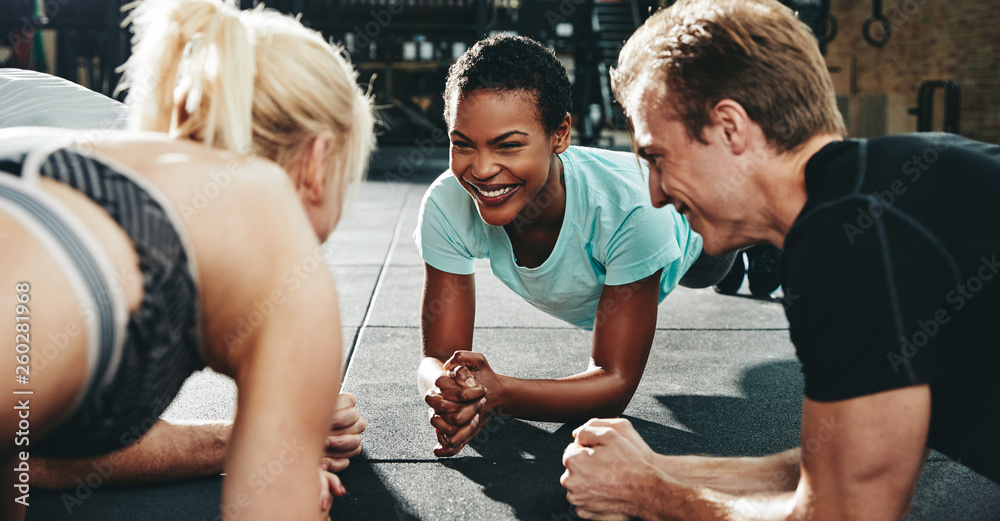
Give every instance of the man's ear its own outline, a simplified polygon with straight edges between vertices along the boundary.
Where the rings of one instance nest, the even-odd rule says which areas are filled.
[[[712,124],[725,145],[729,146],[734,154],[742,154],[750,145],[750,139],[751,121],[744,108],[736,101],[729,99],[723,99],[718,102],[712,110],[711,115]]]
[[[332,149],[335,145],[335,137],[331,131],[324,131],[317,135],[305,151],[302,158],[303,162],[303,167],[298,181],[300,190],[305,194],[308,201],[313,202],[321,202],[325,196],[327,180],[328,160],[332,155]]]
[[[571,130],[571,116],[567,112],[563,120],[557,128],[553,135],[553,151],[558,154],[564,152],[570,144]]]

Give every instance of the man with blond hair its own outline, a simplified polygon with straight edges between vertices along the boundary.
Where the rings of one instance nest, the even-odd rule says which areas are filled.
[[[996,482],[1000,480],[1000,452],[996,419],[1000,413],[1000,388],[993,383],[1000,365],[1000,261],[1000,147],[945,134],[920,134],[848,141],[825,63],[808,28],[778,2],[767,0],[684,0],[652,16],[626,43],[612,77],[615,91],[633,126],[635,151],[649,162],[653,206],[674,205],[704,238],[704,251],[713,255],[761,242],[784,248],[780,277],[786,294],[791,337],[805,377],[801,448],[755,459],[655,455],[626,420],[592,420],[574,432],[575,441],[565,450],[562,482],[580,517],[591,519],[720,519],[899,520],[907,515],[928,449],[932,447]]]

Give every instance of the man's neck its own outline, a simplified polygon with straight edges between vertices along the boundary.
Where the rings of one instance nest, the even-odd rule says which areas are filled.
[[[808,162],[817,152],[831,142],[843,140],[840,136],[832,134],[823,134],[812,137],[795,150],[775,157],[760,178],[765,201],[769,201],[765,239],[779,248],[783,248],[785,237],[806,204],[807,196],[805,181],[805,169]]]

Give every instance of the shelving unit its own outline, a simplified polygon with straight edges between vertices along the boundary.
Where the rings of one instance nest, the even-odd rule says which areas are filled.
[[[356,66],[363,82],[370,82],[385,125],[379,131],[382,144],[409,145],[436,129],[444,129],[442,91],[449,67],[464,50],[482,37],[504,31],[530,36],[553,48],[565,63],[574,82],[574,120],[578,125],[577,136],[585,143],[595,143],[604,128],[615,125],[616,114],[605,77],[621,43],[639,21],[638,16],[626,16],[611,33],[605,12],[645,13],[658,2],[654,0],[264,0],[266,7],[301,16],[302,23],[323,33],[328,40],[343,46]],[[90,0],[83,2],[64,0],[5,0],[0,3],[0,31],[18,47],[18,62],[5,65],[35,69],[27,60],[34,31],[51,28],[55,33],[56,60],[47,70],[111,96],[120,78],[114,69],[129,56],[129,32],[121,28],[123,0]],[[39,1],[51,7],[47,17],[35,16]],[[262,0],[238,0],[243,8],[253,8]]]
[[[422,139],[435,129],[444,129],[442,91],[450,64],[470,45],[485,36],[499,32],[512,32],[534,38],[553,48],[571,67],[570,74],[578,83],[574,85],[574,120],[578,125],[577,136],[585,143],[596,143],[602,129],[613,125],[614,113],[607,83],[599,80],[608,69],[607,55],[614,54],[637,23],[632,13],[646,13],[655,2],[622,1],[596,3],[606,5],[605,11],[625,10],[629,15],[620,29],[624,33],[601,36],[599,22],[595,17],[595,0],[277,0],[265,2],[267,6],[289,13],[301,12],[303,23],[345,47],[359,71],[362,81],[371,81],[385,126],[380,131],[380,143],[391,145],[410,145]],[[259,0],[243,0],[244,7],[253,7]],[[429,47],[421,56],[420,42]]]
[[[90,0],[83,2],[64,0],[52,0],[41,2],[34,0],[3,0],[0,4],[0,32],[3,36],[0,44],[14,48],[15,53],[5,66],[36,68],[41,59],[35,52],[32,60],[35,31],[50,30],[54,33],[55,53],[55,63],[47,63],[46,71],[86,85],[94,90],[110,96],[117,84],[119,76],[114,70],[128,55],[129,44],[127,31],[121,29],[120,24],[123,17],[121,10],[122,0]]]

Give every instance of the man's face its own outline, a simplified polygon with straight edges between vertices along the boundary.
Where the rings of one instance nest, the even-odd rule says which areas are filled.
[[[744,245],[737,234],[747,191],[747,176],[742,174],[740,165],[725,142],[723,129],[714,125],[705,128],[703,134],[708,143],[704,144],[692,139],[681,121],[668,118],[665,105],[663,82],[647,82],[646,87],[636,90],[642,93],[625,104],[634,128],[635,146],[638,154],[649,162],[649,188],[653,206],[659,208],[671,204],[687,218],[692,228],[704,237],[704,251],[713,255],[719,255]]]

